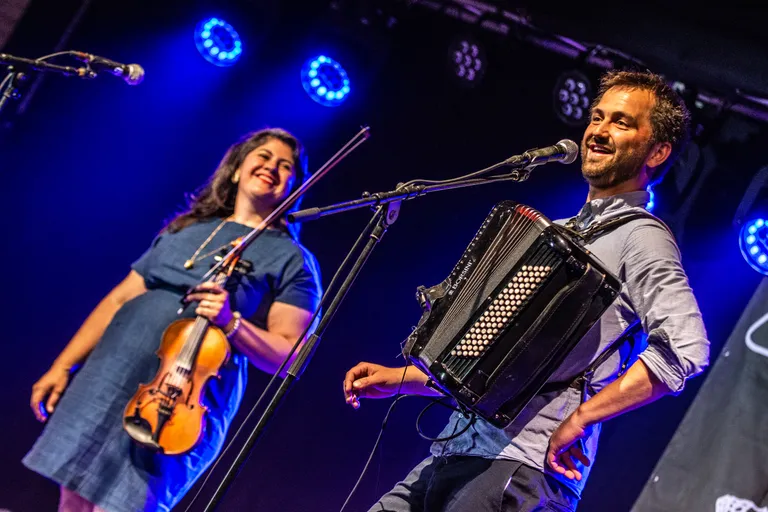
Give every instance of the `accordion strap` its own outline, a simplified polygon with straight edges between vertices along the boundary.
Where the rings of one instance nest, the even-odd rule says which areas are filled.
[[[599,367],[625,343],[629,343],[630,349],[623,361],[616,377],[620,377],[627,369],[634,348],[635,336],[642,331],[642,325],[640,321],[636,320],[605,350],[588,367],[588,368],[569,381],[561,382],[553,382],[545,384],[538,393],[540,395],[556,392],[561,392],[571,387],[576,388],[581,390],[581,402],[584,402],[590,394],[594,394],[594,389],[591,383],[594,372]]]
[[[589,367],[570,381],[546,383],[538,393],[545,394],[557,391],[561,391],[572,387],[581,389],[581,402],[586,401],[587,397],[595,392],[591,382],[595,370],[600,366],[625,343],[630,343],[630,350],[620,367],[617,377],[621,376],[627,369],[633,350],[636,335],[643,330],[640,320],[636,320],[615,340],[611,344]],[[571,219],[563,227],[583,243],[587,243],[626,223],[635,220],[646,219],[655,221],[672,234],[668,226],[662,221],[648,212],[641,210],[626,213],[608,220],[595,223],[587,229],[579,232],[573,229],[575,218]]]
[[[623,375],[627,368],[634,348],[635,338],[638,333],[642,332],[642,325],[639,320],[635,320],[635,322],[629,325],[622,335],[617,338],[587,369],[574,380],[579,384],[582,390],[582,402],[586,401],[589,394],[594,394],[594,389],[591,383],[594,372],[600,366],[614,353],[619,350],[625,342],[629,343],[630,349],[627,354],[622,363],[617,374],[617,378]]]
[[[672,234],[671,229],[660,219],[650,213],[643,210],[634,211],[603,221],[596,222],[588,228],[582,231],[574,230],[575,218],[570,219],[564,226],[569,232],[584,243],[589,243],[598,237],[626,223],[636,220],[645,219],[655,221]]]

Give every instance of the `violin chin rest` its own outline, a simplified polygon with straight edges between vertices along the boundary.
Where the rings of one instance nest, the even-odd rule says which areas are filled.
[[[153,439],[153,434],[149,422],[137,416],[133,416],[125,418],[124,423],[124,428],[125,430],[133,440],[145,447],[160,452],[164,452],[163,448]]]

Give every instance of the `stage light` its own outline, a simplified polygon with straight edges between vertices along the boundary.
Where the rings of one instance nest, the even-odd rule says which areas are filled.
[[[460,38],[455,41],[449,49],[449,55],[451,66],[455,75],[462,84],[466,85],[473,85],[480,81],[487,66],[487,60],[482,46],[477,42],[467,38]]]
[[[752,268],[763,275],[768,275],[768,166],[764,166],[757,171],[747,187],[734,215],[733,224],[739,231],[739,246],[743,257]]]
[[[301,71],[301,81],[305,90],[313,100],[325,106],[332,107],[338,106],[346,99],[350,92],[350,81],[344,68],[335,60],[325,55],[321,55],[306,61]]]
[[[649,200],[647,204],[646,205],[646,209],[648,212],[652,212],[655,206],[655,194],[651,186],[648,186],[647,190],[649,194]]]
[[[592,88],[589,79],[582,73],[574,70],[566,72],[560,75],[554,89],[554,108],[557,115],[563,122],[571,126],[581,126],[585,124],[589,118],[590,106],[592,99]]]
[[[242,43],[240,37],[231,25],[225,21],[214,17],[203,21],[196,26],[195,35],[195,42],[198,50],[203,57],[209,62],[218,66],[231,66],[237,61],[242,53]]]
[[[754,269],[764,275],[768,275],[768,226],[763,218],[758,218],[744,224],[740,232],[739,241],[741,252],[748,264]]]

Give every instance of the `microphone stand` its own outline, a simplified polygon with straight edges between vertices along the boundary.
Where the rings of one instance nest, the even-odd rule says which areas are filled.
[[[402,185],[391,191],[371,194],[365,193],[363,198],[319,208],[312,208],[298,211],[288,215],[289,222],[303,222],[334,214],[365,207],[376,207],[372,221],[367,225],[375,224],[368,237],[368,241],[357,257],[343,282],[338,288],[331,302],[314,331],[299,349],[284,378],[252,431],[204,510],[208,512],[215,510],[242,466],[249,456],[255,444],[261,437],[268,423],[296,381],[304,372],[327,328],[352,285],[373,251],[388,229],[398,218],[402,201],[412,199],[433,192],[506,181],[522,182],[528,178],[531,168],[538,164],[525,155],[511,158],[469,176],[490,172],[500,167],[512,166],[513,170],[505,174],[486,178],[476,178],[447,180],[430,185]]]
[[[419,197],[428,193],[487,184],[503,181],[523,182],[529,177],[529,169],[525,168],[521,170],[515,170],[510,173],[486,178],[475,178],[463,180],[448,181],[431,185],[410,185],[390,191],[371,194],[365,193],[363,198],[335,204],[324,207],[304,209],[288,215],[289,222],[304,222],[335,214],[368,206],[374,207]],[[504,163],[489,168],[488,172],[496,168],[508,164]]]
[[[292,193],[256,227],[241,239],[239,243],[234,247],[206,272],[199,282],[204,282],[210,279],[219,269],[228,264],[235,255],[239,255],[272,224],[286,214],[293,204],[334,167],[356,148],[370,137],[370,127],[364,127],[298,188]],[[180,301],[184,306],[189,290]],[[183,307],[178,310],[179,315],[184,309]]]
[[[90,78],[95,75],[92,71],[85,67],[62,66],[49,63],[42,59],[46,57],[39,59],[30,59],[19,57],[4,53],[0,53],[0,64],[11,66],[16,66],[23,69],[27,69],[44,72],[53,72],[61,74],[65,76],[75,76],[83,78]],[[62,52],[63,55],[69,52]]]
[[[27,73],[23,72],[27,70],[57,73],[66,76],[75,76],[83,78],[93,78],[96,74],[87,67],[80,67],[64,66],[52,64],[45,61],[45,57],[38,59],[30,59],[19,57],[4,53],[0,53],[0,65],[7,66],[7,75],[0,83],[0,89],[5,85],[0,95],[0,113],[9,99],[14,99],[18,100],[21,96],[19,89],[19,85],[27,79]],[[62,52],[63,55],[68,52]]]
[[[97,74],[89,65],[95,56],[81,52],[69,50],[61,51],[35,59],[24,58],[0,52],[0,65],[6,65],[8,73],[0,83],[0,112],[9,99],[17,99],[21,97],[18,85],[27,78],[27,71],[50,72],[66,76],[74,76],[89,79],[95,78]],[[86,65],[77,67],[60,65],[50,63],[46,60],[61,56],[67,56],[86,60]]]
[[[27,79],[27,75],[19,71],[16,71],[12,65],[7,68],[8,73],[0,85],[5,84],[0,95],[0,113],[9,99],[20,99],[19,85]]]

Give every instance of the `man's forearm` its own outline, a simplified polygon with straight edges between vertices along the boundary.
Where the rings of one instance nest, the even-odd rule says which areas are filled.
[[[407,368],[402,388],[402,393],[425,396],[443,396],[442,393],[432,388],[427,386],[428,377],[417,367],[410,364]]]
[[[574,413],[584,425],[593,425],[607,420],[652,402],[669,393],[669,388],[655,377],[641,360],[637,360],[628,370],[625,374],[604,388],[593,397],[580,405]]]

